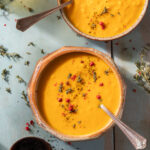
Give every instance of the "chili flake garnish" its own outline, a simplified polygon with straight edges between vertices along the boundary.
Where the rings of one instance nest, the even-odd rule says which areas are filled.
[[[74,109],[74,105],[72,105],[70,104],[68,109],[70,112],[74,112],[75,110]]]
[[[26,131],[30,131],[30,129],[28,126],[26,127],[25,128]]]
[[[71,76],[71,80],[75,81],[73,80],[75,80],[77,76],[76,75],[72,75],[74,76]]]
[[[90,62],[90,66],[94,66],[96,64],[94,62]]]
[[[34,125],[34,121],[32,119],[30,122],[31,125]]]
[[[99,23],[103,30],[105,29],[105,25],[104,22],[101,22]]]
[[[27,121],[26,126],[30,126],[30,125]]]
[[[100,83],[99,86],[104,86],[104,83]]]
[[[62,102],[64,100],[62,98],[58,98],[58,102]]]
[[[70,99],[66,99],[66,102],[69,103],[70,103]]]
[[[97,99],[101,99],[101,96],[99,95],[96,96]]]
[[[66,83],[66,85],[68,85],[69,87],[70,84],[68,80]]]
[[[84,63],[84,61],[82,60],[79,62]]]
[[[136,93],[136,89],[131,90],[135,93]]]

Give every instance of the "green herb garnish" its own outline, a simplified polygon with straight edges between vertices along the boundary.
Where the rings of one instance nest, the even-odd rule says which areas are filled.
[[[74,91],[70,88],[66,90],[66,94],[72,93]]]
[[[82,82],[82,78],[79,76],[78,75],[77,82],[80,83]]]
[[[94,70],[93,75],[94,82],[96,82],[97,78],[97,75],[95,71]]]
[[[73,74],[69,73],[67,79],[70,79],[72,75]]]
[[[10,88],[6,88],[6,90],[10,95],[11,93],[11,89]]]
[[[63,92],[63,85],[62,82],[59,86],[59,87],[58,91],[61,92]]]
[[[42,48],[41,50],[41,54],[45,54],[45,52]]]
[[[105,6],[104,8],[100,15],[102,15],[108,13],[108,10]]]

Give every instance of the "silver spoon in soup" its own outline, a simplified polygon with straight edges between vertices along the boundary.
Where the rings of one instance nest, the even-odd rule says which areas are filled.
[[[57,11],[58,10],[63,8],[67,6],[73,2],[73,0],[70,0],[56,7],[41,13],[27,17],[23,18],[17,20],[16,28],[21,31],[23,32],[25,31],[30,27],[39,21],[43,19],[49,15]]]
[[[102,103],[100,106],[100,107],[103,111],[107,113],[108,117],[109,115],[110,117],[114,122],[122,131],[126,136],[132,144],[136,150],[141,149],[145,149],[146,147],[147,140],[132,129],[125,124],[111,113]]]

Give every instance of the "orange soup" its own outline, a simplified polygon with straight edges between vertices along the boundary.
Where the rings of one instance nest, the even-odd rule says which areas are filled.
[[[40,78],[37,95],[38,99],[38,105],[40,112],[47,124],[57,131],[66,135],[85,135],[89,134],[94,133],[101,130],[109,124],[111,120],[99,106],[103,103],[112,113],[117,114],[119,110],[122,101],[121,96],[121,87],[120,82],[117,75],[110,66],[101,59],[95,56],[89,54],[76,52],[77,53],[72,53],[63,55],[57,58],[48,65],[42,74]]]
[[[74,26],[80,31],[86,34],[96,37],[111,37],[119,34],[122,33],[130,28],[138,19],[144,7],[145,1],[146,0],[81,0],[73,0],[73,4],[71,4],[64,9],[67,17]],[[65,2],[69,0],[67,0],[62,0],[62,2]]]

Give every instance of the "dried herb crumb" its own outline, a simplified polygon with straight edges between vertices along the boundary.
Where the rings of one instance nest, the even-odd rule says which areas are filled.
[[[22,94],[21,99],[22,97],[23,101],[24,99],[28,107],[29,105],[30,107],[29,102],[27,96],[28,95],[24,92],[26,91],[22,91],[21,96]]]
[[[82,78],[79,76],[78,75],[77,82],[80,83],[82,82]]]
[[[63,85],[62,82],[59,86],[59,87],[58,91],[61,92],[63,92]]]
[[[9,74],[10,74],[9,70],[5,69],[3,69],[1,75],[3,80],[7,82],[9,82]]]
[[[94,82],[96,82],[97,78],[97,75],[95,71],[94,70],[93,75]]]
[[[45,54],[45,52],[42,48],[41,50],[41,54]]]
[[[76,124],[73,124],[73,128],[76,128]]]
[[[24,83],[26,85],[27,84],[25,80],[21,77],[18,75],[15,77],[17,78],[19,83]]]
[[[66,94],[72,93],[74,91],[70,88],[66,90]]]
[[[11,65],[10,64],[9,69],[12,69],[13,66]]]
[[[30,61],[25,61],[24,65],[29,66],[30,65]]]
[[[57,19],[60,20],[61,18],[61,16],[57,16]]]
[[[29,45],[27,46],[31,46],[35,47],[35,44],[32,42],[31,42],[27,44]]]
[[[10,88],[6,88],[6,93],[7,91],[10,95],[11,93],[11,89]]]
[[[108,10],[105,6],[104,8],[100,15],[102,15],[108,13]]]
[[[70,79],[72,75],[73,74],[69,73],[67,79]]]
[[[31,55],[31,53],[30,52],[26,52],[27,55]]]

